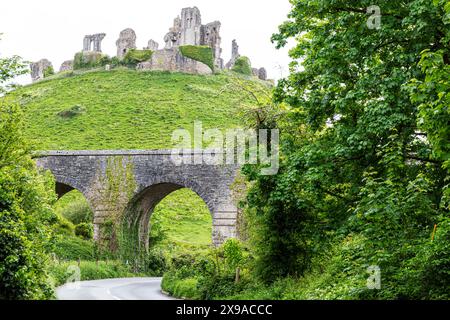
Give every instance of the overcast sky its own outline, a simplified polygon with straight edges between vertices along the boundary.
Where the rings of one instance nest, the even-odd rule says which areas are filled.
[[[289,61],[287,49],[276,50],[270,40],[271,35],[278,30],[278,25],[286,20],[290,7],[289,0],[119,0],[80,0],[72,1],[58,0],[3,0],[0,9],[0,31],[3,35],[0,44],[0,57],[16,54],[31,62],[44,58],[50,59],[57,71],[63,61],[72,59],[75,53],[81,51],[84,34],[107,33],[102,43],[102,51],[111,56],[117,55],[115,43],[121,30],[128,28],[134,29],[137,35],[137,48],[144,48],[150,38],[160,43],[160,48],[164,46],[163,38],[173,23],[174,18],[181,13],[181,8],[197,6],[201,10],[203,24],[218,20],[222,22],[221,34],[222,38],[223,57],[226,63],[231,55],[231,40],[236,39],[240,47],[240,54],[250,57],[253,67],[265,67],[268,71],[268,77],[277,79],[287,74]],[[28,75],[25,81],[29,81]]]

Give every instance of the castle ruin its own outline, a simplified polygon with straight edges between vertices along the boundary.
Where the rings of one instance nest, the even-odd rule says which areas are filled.
[[[232,69],[240,56],[239,47],[235,39],[232,43],[232,57],[226,65],[221,57],[222,53],[221,43],[222,39],[220,35],[221,21],[214,21],[203,25],[200,10],[196,7],[182,9],[181,15],[175,18],[172,26],[164,37],[164,48],[159,49],[159,43],[152,39],[148,41],[148,46],[142,49],[153,51],[152,56],[146,61],[139,63],[136,68],[139,70],[152,70],[182,72],[196,74],[210,74],[225,69]],[[117,51],[117,58],[122,61],[129,50],[137,49],[136,41],[137,37],[135,32],[132,28],[127,28],[120,32],[118,40],[116,41]],[[183,55],[180,49],[183,46],[206,46],[211,48],[214,64],[214,68],[208,66],[204,63]],[[101,54],[101,44],[106,35],[105,33],[97,33],[99,34],[86,35],[83,40],[83,54]],[[265,68],[253,68],[253,75],[263,80],[267,80],[267,73]],[[59,70],[66,71],[71,70],[74,61],[65,61]],[[41,79],[40,77],[34,76],[33,81]]]
[[[90,51],[98,52],[102,52],[101,49],[101,43],[104,38],[105,38],[106,34],[104,33],[99,33],[101,34],[87,35],[85,36],[83,42],[83,52]],[[92,48],[92,43],[93,45],[93,50],[91,50]]]

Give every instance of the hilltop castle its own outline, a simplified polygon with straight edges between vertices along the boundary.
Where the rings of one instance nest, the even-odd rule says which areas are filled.
[[[221,57],[222,52],[220,31],[221,23],[216,21],[203,25],[200,10],[196,7],[182,9],[181,15],[174,19],[173,25],[164,37],[164,48],[160,49],[157,41],[150,39],[146,47],[139,51],[151,53],[147,59],[136,64],[136,69],[143,70],[175,71],[196,74],[212,74],[215,70],[232,69],[240,57],[239,47],[235,39],[232,44],[232,57],[226,65]],[[107,34],[102,33],[91,35],[86,35],[83,40],[83,49],[80,55],[88,61],[96,61],[102,58],[101,43]],[[130,51],[137,51],[136,41],[137,37],[133,29],[128,28],[120,32],[119,38],[116,42],[117,50],[116,58],[120,61],[125,59]],[[43,79],[49,71],[54,69],[47,59],[43,59],[31,64],[32,76],[33,81]],[[212,55],[212,63],[208,64],[203,59],[197,59],[195,55],[188,55],[185,49],[188,45],[192,51],[192,47],[200,49],[209,47]],[[263,68],[258,69],[252,68],[252,74],[263,80],[267,80],[267,71]],[[61,65],[60,72],[74,70],[74,60],[68,60]],[[111,67],[106,65],[107,70]]]

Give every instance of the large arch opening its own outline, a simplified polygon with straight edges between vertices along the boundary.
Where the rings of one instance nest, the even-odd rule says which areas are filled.
[[[157,248],[165,250],[175,250],[179,247],[194,246],[209,246],[212,242],[212,213],[206,201],[196,192],[179,184],[171,183],[158,183],[147,188],[140,193],[132,200],[123,217],[120,248],[123,257],[128,260],[130,258],[134,259],[138,256],[148,252],[149,248]]]
[[[150,219],[149,228],[149,247],[163,250],[176,252],[191,248],[198,248],[212,246],[212,216],[204,200],[191,190],[187,188],[183,188],[173,192],[167,196],[156,206]]]

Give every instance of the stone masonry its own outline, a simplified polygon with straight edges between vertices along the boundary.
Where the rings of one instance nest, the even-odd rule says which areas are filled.
[[[104,33],[101,33],[92,35],[87,35],[84,37],[83,44],[83,50],[84,52],[91,51],[98,52],[102,52],[101,47],[101,43],[104,38],[105,38],[106,34]],[[93,43],[93,47],[92,49],[92,45]]]
[[[159,48],[159,43],[155,41],[152,39],[151,38],[148,42],[148,44],[146,48],[144,48],[148,50],[157,51]]]
[[[33,82],[44,79],[44,75],[46,70],[50,68],[53,68],[52,64],[49,60],[45,59],[42,59],[37,62],[33,63],[30,64],[31,74],[32,80]]]
[[[221,29],[221,21],[214,21],[203,25],[200,10],[196,7],[182,8],[181,14],[174,19],[173,24],[169,31],[164,37],[164,45],[162,49],[159,49],[159,44],[153,40],[149,40],[147,46],[143,48],[154,51],[152,57],[147,61],[137,64],[137,70],[153,70],[179,72],[195,74],[210,74],[223,69],[232,69],[240,55],[239,51],[239,47],[235,39],[232,43],[232,56],[226,66],[222,58],[221,37],[220,33]],[[179,47],[188,45],[197,46],[207,46],[212,49],[214,64],[214,71],[203,63],[183,56]],[[135,31],[128,27],[120,32],[119,38],[116,42],[118,59],[123,59],[127,52],[132,49],[137,49],[136,43],[137,37]],[[83,40],[83,55],[88,57],[95,56],[96,53],[99,58],[102,51],[101,46],[102,42],[106,35],[105,33],[97,33],[99,34],[86,35]],[[32,66],[32,79],[35,81],[43,77],[39,63],[49,62],[42,60]],[[267,75],[266,68],[257,69],[253,69],[254,76],[262,80],[267,80]],[[60,72],[71,70],[73,67],[70,61],[66,61],[60,68]]]
[[[102,230],[102,224],[110,217],[121,211],[130,228],[137,228],[140,237],[136,241],[136,248],[148,248],[148,241],[149,223],[152,212],[159,202],[173,191],[183,188],[189,188],[198,194],[207,204],[213,219],[213,230],[212,237],[214,245],[219,245],[227,239],[236,236],[237,207],[232,199],[231,186],[239,169],[238,165],[227,165],[187,164],[177,165],[172,160],[170,150],[158,150],[154,151],[57,151],[43,152],[36,156],[38,167],[51,171],[55,177],[56,183],[56,191],[59,197],[74,189],[79,190],[85,197],[89,203],[94,213],[94,237],[96,241],[106,240]],[[113,173],[123,171],[121,167],[127,167],[131,173],[131,179],[118,175],[119,181],[130,180],[131,191],[125,196],[116,196],[112,197],[109,193],[108,180]],[[108,163],[121,159],[120,165],[112,170]],[[188,151],[192,155],[201,155],[203,151]]]
[[[239,47],[236,40],[233,40],[232,43],[232,55],[230,60],[226,65],[226,69],[232,69],[240,55],[239,51]]]
[[[120,32],[119,38],[116,42],[117,50],[117,57],[121,60],[130,49],[136,49],[136,34],[134,30],[130,28],[128,28]]]
[[[66,60],[68,61],[64,61],[61,65],[59,72],[60,70],[60,72],[69,71],[73,70],[73,65],[74,61],[72,60]]]
[[[205,75],[214,73],[209,67],[201,62],[191,59],[182,55],[180,51],[176,47],[171,49],[158,50],[154,52],[151,59],[148,61],[140,63],[136,66],[138,70],[147,70],[162,71],[181,72],[191,74],[200,74]]]

